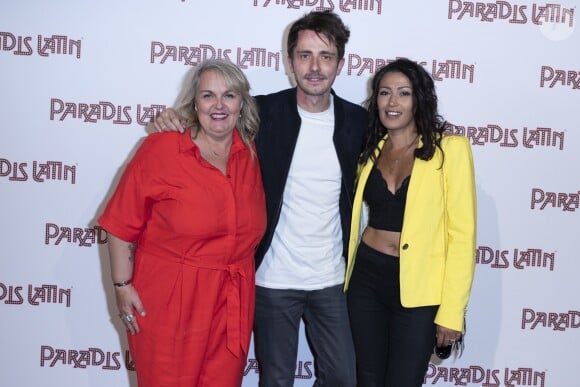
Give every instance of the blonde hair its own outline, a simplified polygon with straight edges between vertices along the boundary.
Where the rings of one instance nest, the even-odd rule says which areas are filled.
[[[236,126],[239,134],[244,144],[252,150],[251,144],[257,134],[259,127],[259,118],[257,105],[254,99],[250,94],[250,85],[244,73],[235,65],[231,62],[223,59],[210,59],[204,61],[198,65],[189,84],[189,88],[184,91],[184,95],[177,104],[176,110],[179,115],[185,118],[187,122],[187,126],[191,126],[193,130],[199,130],[200,125],[197,113],[195,109],[195,99],[202,74],[207,71],[214,71],[220,74],[224,79],[228,88],[240,94],[242,98],[242,104],[240,114]]]

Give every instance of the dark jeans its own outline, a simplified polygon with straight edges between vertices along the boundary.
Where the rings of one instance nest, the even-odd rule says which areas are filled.
[[[357,387],[418,387],[422,385],[432,351],[436,341],[436,331],[434,319],[439,306],[405,308],[400,304],[399,258],[380,253],[361,242],[358,248],[356,262],[347,293],[350,320],[357,361]]]
[[[254,332],[255,343],[254,348],[260,367],[259,385],[263,387],[293,387],[296,368],[300,321],[304,319],[306,334],[314,357],[316,380],[313,386],[344,387],[355,387],[355,361],[346,303],[346,297],[342,290],[342,284],[319,290],[306,291],[298,290],[279,290],[256,286],[256,302]]]

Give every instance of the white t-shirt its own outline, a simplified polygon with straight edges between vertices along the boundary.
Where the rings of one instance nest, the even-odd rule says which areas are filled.
[[[334,107],[332,97],[329,110],[318,113],[311,113],[297,107],[302,121],[284,192],[280,217],[270,246],[256,273],[256,284],[263,287],[280,289],[316,290],[340,284],[344,282],[345,264],[342,254],[343,249],[339,202],[341,187],[341,170],[333,142],[334,124]]]

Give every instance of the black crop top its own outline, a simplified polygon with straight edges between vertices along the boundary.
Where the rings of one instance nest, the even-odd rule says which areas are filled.
[[[403,181],[400,188],[393,194],[388,188],[387,182],[384,179],[379,169],[374,166],[371,171],[365,187],[363,197],[369,208],[369,216],[368,225],[376,229],[397,232],[401,232],[402,228],[405,205],[410,176],[407,176]]]

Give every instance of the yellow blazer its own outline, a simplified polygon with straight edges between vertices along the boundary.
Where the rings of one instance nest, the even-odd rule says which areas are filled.
[[[476,217],[476,193],[472,153],[467,137],[449,135],[441,140],[445,158],[441,169],[442,153],[437,148],[433,159],[426,161],[415,158],[409,183],[399,250],[400,258],[400,289],[402,306],[409,307],[440,305],[434,323],[458,331],[463,331],[464,317],[471,289],[475,267]],[[353,271],[360,236],[363,193],[369,174],[375,163],[369,161],[359,167],[359,176],[354,198],[345,283],[346,291]],[[380,142],[376,152],[377,158],[388,136],[387,134]]]

